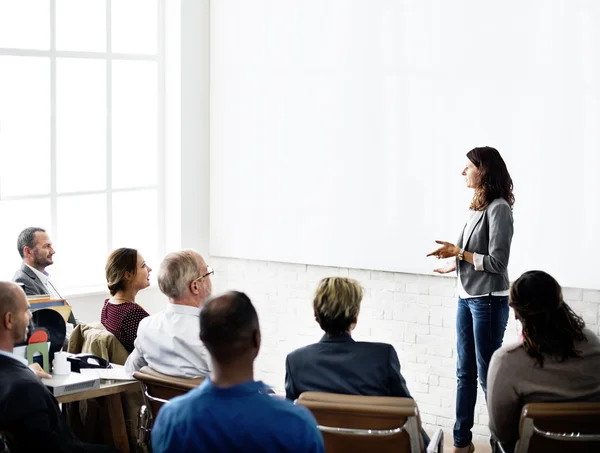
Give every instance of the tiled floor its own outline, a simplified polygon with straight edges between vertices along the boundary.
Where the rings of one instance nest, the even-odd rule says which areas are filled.
[[[475,448],[475,453],[491,453],[491,448],[489,443],[483,442],[474,442]],[[453,445],[453,440],[451,436],[445,436],[444,449],[444,453],[452,453]]]

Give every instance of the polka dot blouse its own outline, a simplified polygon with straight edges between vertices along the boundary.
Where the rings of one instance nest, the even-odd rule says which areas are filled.
[[[101,322],[107,330],[113,334],[121,343],[130,354],[134,348],[134,342],[137,336],[137,332],[140,321],[150,315],[139,305],[132,302],[127,302],[120,304],[112,304],[106,299],[101,314]]]

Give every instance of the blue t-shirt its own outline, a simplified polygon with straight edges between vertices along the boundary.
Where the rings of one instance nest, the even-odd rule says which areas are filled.
[[[153,453],[177,452],[182,453],[257,452],[324,453],[324,443],[313,416],[306,408],[295,405],[290,401],[271,396],[266,393],[267,386],[259,381],[252,381],[228,388],[215,387],[208,377],[200,387],[172,400],[161,409],[152,429],[151,436]]]

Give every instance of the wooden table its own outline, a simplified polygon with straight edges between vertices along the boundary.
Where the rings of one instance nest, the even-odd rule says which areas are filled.
[[[129,444],[122,404],[120,394],[125,392],[136,391],[140,389],[140,383],[137,381],[116,381],[118,382],[101,383],[100,388],[96,389],[87,390],[57,397],[58,403],[67,403],[96,398],[103,398],[107,408],[109,428],[114,445],[121,453],[130,453]]]

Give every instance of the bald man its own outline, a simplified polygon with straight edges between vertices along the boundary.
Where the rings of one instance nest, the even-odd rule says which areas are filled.
[[[23,342],[26,338],[28,325],[32,315],[26,297],[19,285],[9,282],[0,282],[0,430],[10,433],[16,444],[11,448],[16,451],[75,452],[116,452],[112,447],[83,444],[77,439],[65,423],[56,400],[34,372],[28,368],[26,360],[13,354],[14,345]]]
[[[152,449],[154,453],[180,452],[211,453],[273,452],[286,453],[324,453],[323,440],[312,415],[306,408],[296,406],[290,401],[270,396],[266,384],[254,380],[253,364],[260,348],[261,339],[257,314],[250,300],[244,293],[230,292],[220,297],[207,301],[200,313],[200,337],[210,354],[213,364],[211,374],[200,387],[172,400],[162,408],[152,430]]]

